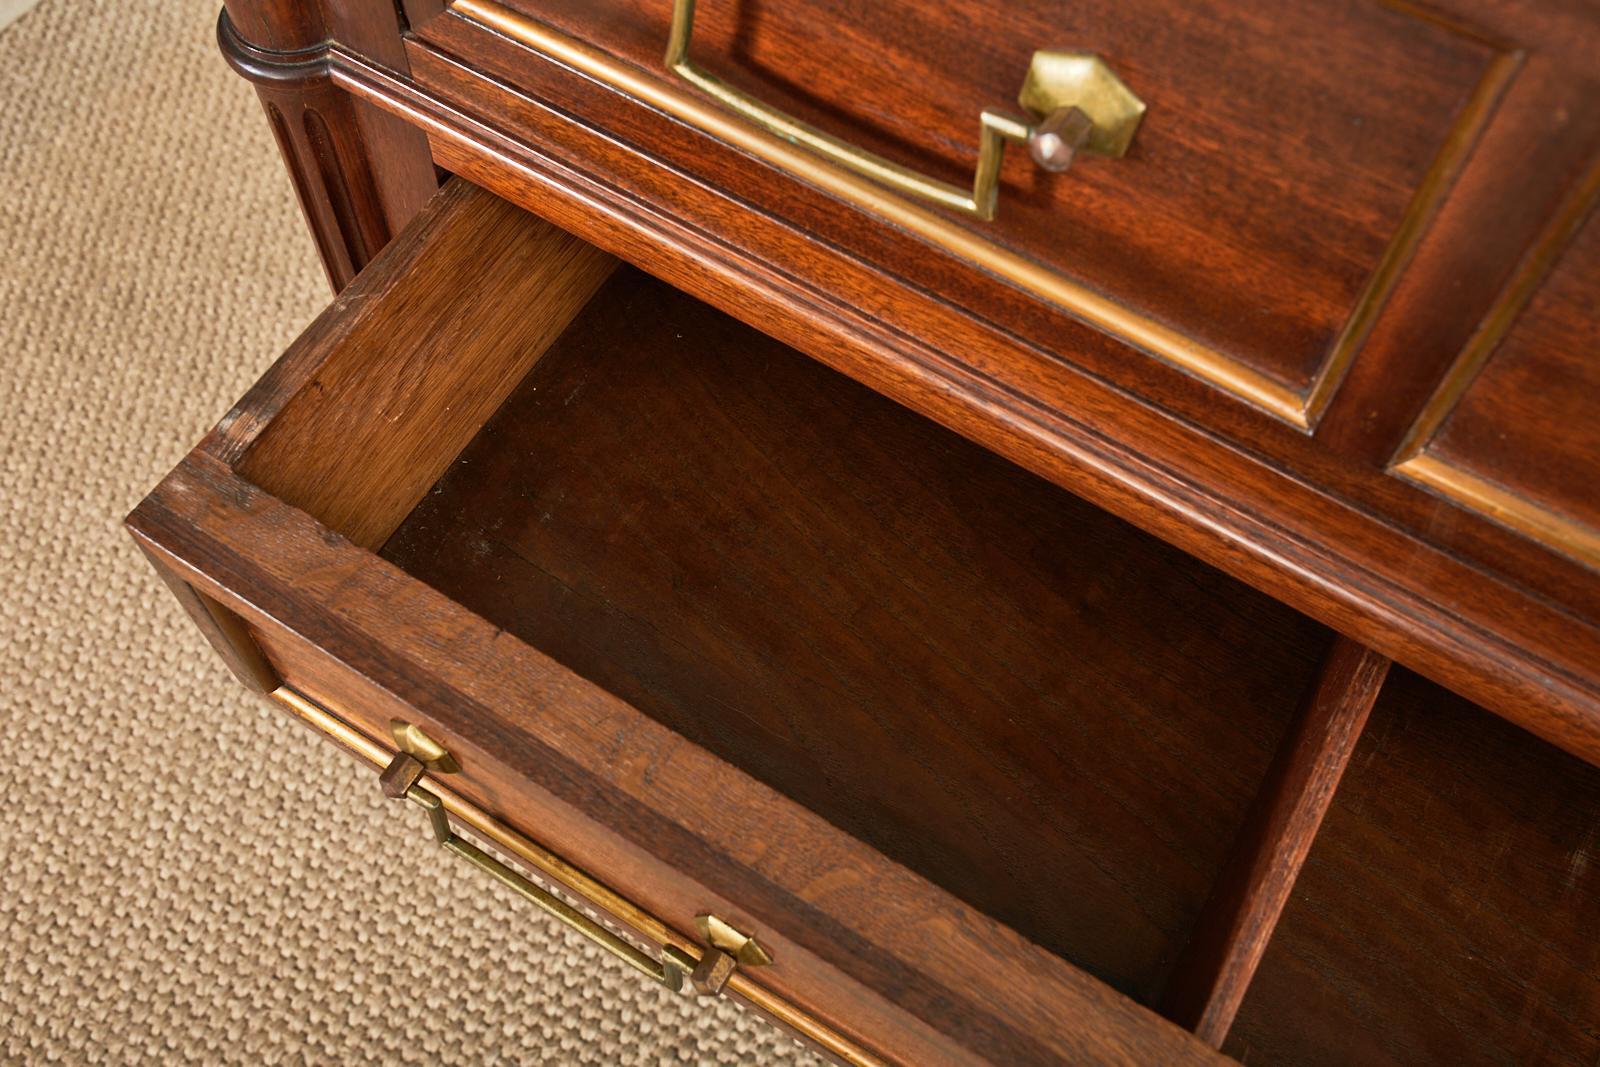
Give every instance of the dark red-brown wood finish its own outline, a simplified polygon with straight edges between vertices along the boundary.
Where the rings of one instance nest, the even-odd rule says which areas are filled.
[[[1049,175],[1010,150],[993,222],[908,201],[752,125],[665,67],[669,0],[230,0],[218,36],[234,67],[257,83],[335,288],[377,260],[129,521],[141,545],[245,685],[293,688],[382,744],[391,717],[423,724],[463,759],[457,794],[595,874],[691,942],[694,914],[711,909],[760,930],[779,962],[756,979],[861,1062],[1179,1062],[1220,1047],[1245,1062],[1593,1062],[1600,1023],[1600,865],[1600,452],[1595,291],[1600,290],[1600,18],[1575,0],[1303,3],[1012,5],[701,0],[690,52],[702,69],[855,146],[959,186],[969,180],[983,108],[1010,109],[1033,49],[1094,49],[1149,106],[1130,153]],[[453,182],[429,205],[438,163],[511,201]]]
[[[412,125],[335,87],[327,60],[328,43],[336,39],[389,68],[405,68],[396,6],[384,0],[349,0],[328,4],[287,0],[236,0],[226,6],[218,24],[219,45],[235,70],[255,84],[332,288],[341,290],[420,209],[439,184],[425,139]]]
[[[666,35],[666,10],[619,7],[602,20],[558,5],[526,14],[478,0],[465,0],[420,27],[407,50],[415,82],[390,77],[342,51],[332,57],[337,82],[425,126],[443,163],[968,435],[1588,758],[1600,758],[1600,579],[1588,560],[1582,513],[1563,497],[1540,514],[1438,483],[1423,485],[1406,459],[1407,437],[1506,289],[1522,277],[1541,278],[1564,246],[1562,218],[1587,210],[1585,178],[1600,145],[1592,81],[1579,60],[1598,38],[1580,12],[1555,9],[1513,17],[1491,4],[1450,21],[1408,10],[1384,16],[1400,70],[1403,43],[1482,57],[1493,92],[1462,84],[1452,120],[1473,130],[1445,165],[1413,165],[1399,227],[1423,230],[1377,256],[1396,279],[1354,297],[1363,324],[1339,326],[1349,362],[1309,432],[1027,294],[896,226],[890,226],[597,80],[591,68],[610,66],[683,94],[644,42]],[[1268,213],[1256,233],[1336,232],[1290,195],[1280,203],[1231,193],[1215,209]],[[1302,136],[1274,141],[1259,165],[1279,167],[1285,183],[1320,166],[1321,143]],[[1134,152],[1127,159],[1084,164],[1094,181],[1127,191],[1164,164]],[[1132,310],[1182,332],[1186,307],[1163,307],[1176,291],[1153,283]],[[549,22],[594,46],[559,63],[531,43]],[[1158,227],[1167,209],[1145,218],[1143,194],[1118,200],[1101,192],[1100,211]],[[1560,457],[1574,449],[1563,421],[1536,418],[1527,430]],[[1278,289],[1251,290],[1268,317],[1305,310]],[[1049,180],[1059,210],[1070,213],[1076,174]],[[1171,273],[1191,270],[1193,240],[1173,240]],[[1218,293],[1244,286],[1244,279],[1209,268],[1206,282]],[[937,57],[938,43],[915,35],[901,47]],[[1209,139],[1207,160],[1243,150]],[[1536,496],[1512,484],[1505,498],[1533,506]],[[1279,40],[1261,15],[1258,51]],[[1290,358],[1263,341],[1251,359]],[[1559,463],[1582,476],[1594,456]],[[1566,498],[1593,496],[1580,476]],[[1182,53],[1192,66],[1212,61],[1212,53]],[[801,4],[824,24],[837,12]],[[716,67],[718,54],[707,44],[699,58]],[[912,93],[904,106],[916,113],[926,98]],[[952,130],[935,142],[968,143]],[[1152,110],[1139,137],[1160,123]]]
[[[1224,861],[1291,711],[1329,640],[1320,626],[1231,579],[663,284],[628,270],[606,285],[381,550],[383,557],[842,828],[1120,990],[1146,1002],[1153,999]]]

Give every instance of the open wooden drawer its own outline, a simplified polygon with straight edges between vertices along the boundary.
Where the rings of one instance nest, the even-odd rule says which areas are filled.
[[[1282,943],[1268,939],[1387,666],[1303,616],[797,353],[470,185],[453,181],[133,515],[129,526],[239,675],[377,762],[424,732],[459,766],[430,768],[423,783],[463,823],[610,912],[632,939],[687,965],[707,953],[696,917],[710,915],[759,940],[772,962],[741,965],[725,987],[849,1062],[1177,1063],[1216,1055],[1162,1011],[1220,1044],[1242,1000],[1234,1052],[1344,1062],[1496,1059],[1537,1050],[1592,1061],[1600,996],[1595,845],[1600,773],[1408,674],[1379,699],[1380,731],[1351,771],[1357,802],[1332,801],[1330,850],[1311,850],[1311,888],[1288,904]],[[1434,795],[1474,818],[1427,812]],[[1495,779],[1490,752],[1515,752]]]

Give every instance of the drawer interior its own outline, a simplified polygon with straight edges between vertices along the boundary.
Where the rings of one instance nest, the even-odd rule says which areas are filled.
[[[1143,1003],[1159,1007],[1215,892],[1333,635],[1311,620],[774,340],[492,197],[455,182],[382,260],[386,280],[341,298],[218,432],[241,434],[237,473],[1041,946]],[[1228,1051],[1250,1062],[1520,1061],[1556,1049],[1573,1062],[1594,1062],[1600,1009],[1596,849],[1600,773],[1417,677],[1398,671],[1384,690],[1228,1040]]]
[[[1388,1064],[1595,1063],[1600,1056],[1600,768],[1584,763],[1412,673],[1396,670],[1387,683],[1230,1034],[1227,1051],[1249,1063]]]
[[[405,570],[880,850],[1125,992],[1152,999],[1208,892],[1328,636],[1305,618],[792,350],[645,275],[623,267],[599,291],[380,551]]]

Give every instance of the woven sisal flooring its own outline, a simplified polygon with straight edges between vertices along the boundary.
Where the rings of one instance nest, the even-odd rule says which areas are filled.
[[[0,1063],[256,1063],[811,1064],[789,1039],[727,1004],[708,1004],[653,988],[429,846],[417,814],[381,800],[373,773],[241,691],[219,667],[118,526],[122,516],[253,380],[329,296],[251,90],[225,69],[211,42],[217,0],[48,0],[0,33],[0,652],[0,945]]]

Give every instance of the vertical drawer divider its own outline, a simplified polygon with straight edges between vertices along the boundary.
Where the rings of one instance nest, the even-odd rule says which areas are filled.
[[[1163,1012],[1215,1048],[1221,1047],[1277,924],[1386,677],[1391,661],[1355,640],[1336,635],[1315,682],[1282,743],[1222,871],[1165,989]]]

